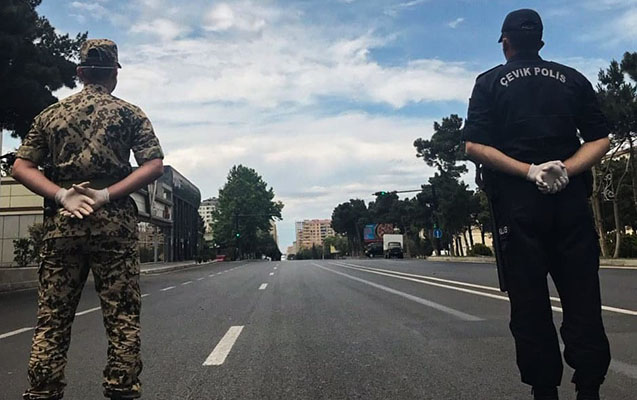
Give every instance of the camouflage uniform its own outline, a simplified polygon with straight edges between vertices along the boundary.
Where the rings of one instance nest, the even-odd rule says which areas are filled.
[[[44,217],[45,240],[39,272],[38,316],[29,363],[28,374],[31,387],[25,394],[26,399],[60,399],[65,385],[64,372],[72,322],[89,269],[93,272],[95,286],[100,298],[104,322],[108,337],[108,359],[104,374],[105,395],[121,394],[136,397],[140,391],[139,375],[142,368],[140,356],[140,319],[141,295],[138,281],[139,269],[136,247],[137,233],[137,215],[135,205],[129,197],[110,202],[83,219],[65,217],[56,211]],[[156,158],[163,158],[163,154],[150,122],[139,108],[111,95],[105,87],[88,83],[81,92],[66,98],[48,108],[35,118],[33,126],[17,152],[17,157],[29,160],[39,165],[49,164],[49,179],[65,187],[84,181],[91,181],[90,187],[101,189],[124,178],[132,172],[129,158],[131,149],[139,165]],[[96,48],[107,51],[115,46],[112,42],[104,40],[90,40],[82,47],[81,60],[86,58],[87,49]]]

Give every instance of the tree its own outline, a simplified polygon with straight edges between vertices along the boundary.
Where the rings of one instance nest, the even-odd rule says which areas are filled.
[[[637,167],[634,157],[634,148],[637,131],[637,86],[626,78],[626,74],[634,78],[637,53],[625,53],[621,64],[613,60],[608,68],[599,72],[599,82],[597,86],[597,91],[601,108],[610,124],[612,149],[610,159],[601,167],[594,168],[594,188],[592,200],[597,230],[600,235],[600,244],[602,248],[602,254],[606,255],[606,244],[605,235],[607,231],[603,229],[603,220],[602,211],[604,207],[599,204],[600,200],[611,201],[613,205],[614,228],[615,234],[613,257],[618,257],[620,253],[621,241],[620,235],[624,230],[624,221],[620,212],[620,202],[626,191],[624,183],[625,178],[630,179],[633,208],[637,209]],[[626,157],[621,161],[622,167],[612,160],[617,153],[625,153]]]
[[[460,161],[466,161],[461,131],[463,120],[457,114],[453,114],[442,119],[442,123],[434,122],[434,133],[429,141],[421,138],[415,140],[414,147],[416,147],[417,157],[422,158],[430,166],[436,167],[442,173],[447,173],[455,177],[459,177],[463,173],[467,172],[466,165],[456,165]]]
[[[87,33],[77,34],[75,38],[70,38],[68,34],[63,35],[56,33],[55,29],[46,18],[38,15],[36,8],[42,0],[3,0],[0,6],[0,129],[11,131],[13,136],[23,138],[28,131],[34,117],[58,99],[51,93],[64,86],[71,88],[76,87],[76,64],[72,61],[78,58],[80,44],[86,40]]]
[[[363,226],[370,222],[369,213],[364,201],[359,199],[352,199],[348,202],[340,204],[333,210],[331,224],[335,232],[343,234],[347,236],[352,254],[360,255],[362,251],[362,236]]]
[[[215,241],[222,247],[239,249],[235,256],[239,257],[243,254],[256,254],[260,234],[270,233],[272,221],[281,220],[281,211],[284,205],[279,201],[274,201],[275,194],[272,188],[268,188],[267,184],[255,170],[241,165],[233,167],[229,172],[226,184],[219,192],[218,204],[213,213],[213,229],[215,233]]]

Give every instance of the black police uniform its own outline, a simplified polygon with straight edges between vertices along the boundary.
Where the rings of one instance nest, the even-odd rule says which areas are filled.
[[[517,360],[523,382],[538,387],[560,386],[563,369],[557,335],[552,320],[552,311],[547,282],[547,273],[551,274],[560,295],[563,311],[563,322],[560,331],[565,344],[564,359],[575,371],[573,382],[580,385],[602,384],[610,362],[610,351],[602,320],[599,280],[599,245],[588,201],[588,185],[584,175],[571,177],[569,185],[562,191],[554,195],[540,193],[535,184],[522,178],[486,170],[484,174],[489,187],[488,194],[494,207],[505,267],[505,279],[511,304],[510,328],[515,339]],[[609,130],[590,82],[575,69],[541,59],[537,53],[516,55],[505,64],[484,73],[477,78],[470,102],[464,134],[464,140],[491,146],[519,161],[536,164],[556,160],[566,160],[580,148],[580,138],[587,142],[607,137]]]

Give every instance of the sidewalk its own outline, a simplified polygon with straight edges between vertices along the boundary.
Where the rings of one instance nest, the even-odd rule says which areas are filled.
[[[432,256],[427,258],[427,261],[442,262],[453,262],[476,263],[482,263],[495,264],[495,257],[462,257],[440,256]],[[637,270],[637,259],[612,259],[600,258],[600,267],[616,267],[619,269],[633,269]]]
[[[24,268],[11,267],[7,268],[0,268],[0,293],[33,288],[38,287],[37,267],[28,267]],[[164,273],[183,269],[200,267],[217,261],[215,260],[199,264],[194,261],[190,260],[189,261],[150,263],[144,263],[140,265],[140,271],[141,275],[151,275]]]

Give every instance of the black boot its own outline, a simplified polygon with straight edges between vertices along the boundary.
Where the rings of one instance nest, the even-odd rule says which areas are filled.
[[[532,392],[534,396],[534,400],[559,400],[558,395],[557,387],[533,387]]]

